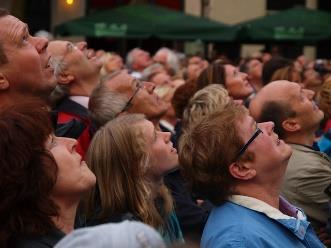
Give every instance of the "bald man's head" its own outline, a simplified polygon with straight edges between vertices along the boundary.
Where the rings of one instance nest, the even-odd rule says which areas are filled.
[[[251,102],[249,106],[249,110],[251,115],[255,120],[259,120],[260,118],[261,111],[264,105],[269,102],[288,102],[290,97],[290,94],[288,94],[288,90],[293,87],[301,87],[296,83],[291,82],[284,80],[279,80],[281,81],[276,81],[272,82],[265,86],[258,92],[256,96]]]
[[[290,136],[295,133],[296,135],[301,134],[310,134],[315,132],[324,116],[322,111],[318,108],[313,100],[314,92],[308,89],[304,89],[297,83],[282,80],[280,81],[275,81],[263,87],[252,101],[249,107],[250,112],[257,122],[273,121],[275,124],[275,132],[283,139]]]

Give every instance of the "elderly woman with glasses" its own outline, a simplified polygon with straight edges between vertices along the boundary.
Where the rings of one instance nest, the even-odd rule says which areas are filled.
[[[213,202],[216,206],[211,212],[204,230],[201,242],[201,247],[318,247],[323,247],[306,218],[303,212],[292,205],[280,196],[280,190],[287,164],[292,152],[290,146],[284,143],[273,130],[274,122],[256,123],[243,106],[230,103],[227,107],[220,111],[215,112],[199,120],[187,128],[181,138],[179,146],[179,161],[183,168],[183,172],[195,191],[199,192]]]

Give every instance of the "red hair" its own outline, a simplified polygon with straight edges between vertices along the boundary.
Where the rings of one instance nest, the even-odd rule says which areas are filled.
[[[51,217],[58,214],[56,204],[49,198],[56,181],[57,173],[57,166],[53,156],[49,153],[45,147],[45,143],[52,131],[49,113],[46,106],[38,100],[31,99],[9,106],[0,108],[0,195],[1,202],[0,207],[0,247],[10,246],[10,241],[18,237],[32,237],[45,234],[55,227]]]

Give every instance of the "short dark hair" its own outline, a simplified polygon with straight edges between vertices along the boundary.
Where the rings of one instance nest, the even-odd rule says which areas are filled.
[[[279,56],[275,56],[277,57],[274,57],[270,60],[264,64],[262,72],[262,79],[263,85],[265,85],[271,82],[272,77],[274,73],[275,72],[279,69],[292,65],[292,61],[288,59]]]
[[[56,205],[50,197],[57,178],[57,166],[53,157],[45,147],[45,143],[52,131],[49,112],[43,103],[39,100],[33,99],[28,99],[9,106],[1,107],[0,112],[0,190],[0,196],[1,200],[0,211],[1,220],[0,227],[0,241],[1,247],[11,246],[17,237],[25,237],[29,238],[45,234],[52,230],[55,226],[50,217],[58,215],[58,210]]]
[[[274,128],[275,133],[277,133],[282,140],[286,137],[286,132],[283,127],[282,125],[283,121],[287,119],[288,118],[294,117],[296,116],[296,112],[294,111],[290,105],[284,102],[268,101],[270,102],[265,102],[263,106],[262,107],[260,115],[258,119],[258,122],[262,122],[273,121],[275,125]]]
[[[8,63],[8,59],[5,53],[2,42],[1,41],[2,36],[1,38],[0,36],[0,65],[2,65]],[[1,8],[0,9],[0,18],[8,15],[9,14],[8,10]]]

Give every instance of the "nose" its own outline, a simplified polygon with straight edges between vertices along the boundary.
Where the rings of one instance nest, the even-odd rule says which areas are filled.
[[[46,49],[48,45],[48,39],[43,37],[31,37],[31,41],[32,45],[34,45],[39,54],[46,52]]]
[[[164,132],[160,131],[160,132],[162,135],[166,144],[167,143],[170,141],[171,133],[169,132]]]
[[[62,137],[56,137],[56,142],[58,145],[62,145],[66,147],[70,152],[72,152],[76,151],[77,141],[78,140],[70,138]]]
[[[314,91],[307,89],[303,89],[304,94],[306,95],[309,100],[313,100],[315,93]]]
[[[248,78],[248,74],[247,74],[243,72],[241,72],[242,77],[243,79],[247,79]]]
[[[75,44],[79,50],[83,51],[83,50],[87,49],[87,43],[84,41],[80,41],[82,42],[78,42]]]
[[[144,88],[146,89],[149,94],[152,94],[153,93],[156,86],[154,83],[150,82],[145,82],[144,84]]]
[[[273,132],[275,126],[274,122],[270,121],[268,122],[259,123],[259,127],[261,128],[263,132],[268,133],[266,134],[271,135]]]

